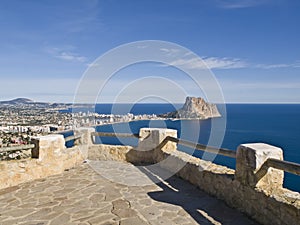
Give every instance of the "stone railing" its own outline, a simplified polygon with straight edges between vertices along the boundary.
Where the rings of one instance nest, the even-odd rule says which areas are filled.
[[[51,175],[60,173],[81,163],[85,160],[111,160],[128,162],[141,165],[154,165],[158,168],[166,170],[188,181],[206,192],[223,200],[229,205],[245,213],[262,224],[285,225],[300,224],[300,194],[283,188],[284,173],[281,169],[297,172],[297,166],[283,161],[283,153],[281,149],[267,144],[243,144],[235,151],[211,148],[198,144],[191,143],[177,139],[177,131],[170,129],[142,128],[138,136],[139,142],[137,147],[99,144],[95,144],[95,135],[99,135],[94,128],[81,128],[74,131],[74,135],[68,139],[76,140],[76,146],[66,149],[64,135],[51,135],[39,137],[32,140],[35,146],[32,152],[33,158],[24,160],[0,161],[0,189],[38,178],[44,178]],[[191,145],[191,147],[236,158],[236,170],[194,157],[186,153],[177,150],[177,143]]]
[[[137,147],[127,146],[118,146],[92,143],[93,136],[102,135],[91,130],[89,130],[88,140],[90,144],[88,148],[88,159],[93,160],[111,160],[124,161],[139,164],[143,163],[157,165],[161,168],[165,169],[188,181],[206,192],[223,200],[229,205],[245,213],[262,224],[285,225],[296,224],[300,224],[300,193],[283,188],[284,170],[297,174],[299,170],[299,164],[295,164],[283,161],[283,153],[282,149],[263,143],[245,144],[240,145],[236,151],[232,151],[224,149],[216,149],[197,144],[193,144],[188,142],[177,139],[177,134],[176,130],[167,129],[141,128],[139,135],[139,143]],[[192,147],[236,158],[236,168],[235,170],[200,159],[183,152],[177,150],[177,143],[189,145]]]
[[[0,161],[0,189],[12,186],[35,179],[40,178],[44,178],[51,175],[58,174],[77,165],[82,163],[86,159],[87,155],[84,155],[80,145],[76,145],[71,148],[66,148],[65,143],[67,141],[80,139],[79,135],[74,135],[65,139],[63,135],[55,134],[46,136],[32,137],[31,140],[32,145],[26,146],[20,146],[16,149],[23,149],[27,147],[31,149],[31,158],[22,159],[18,160]],[[9,151],[12,149],[4,149]],[[15,146],[13,150],[15,150]]]
[[[36,148],[35,145],[36,144],[27,144],[25,145],[17,145],[4,147],[0,147],[0,161],[3,160],[11,160],[22,159],[31,157],[34,158],[38,158],[39,151],[36,151],[40,148]],[[65,143],[66,143],[73,140],[76,145],[76,141],[81,138],[81,135],[77,134],[78,135],[72,135],[65,137],[64,136]],[[35,142],[34,140],[37,139],[37,137],[31,137],[33,140],[33,142]],[[24,152],[30,152],[30,154],[21,154]]]
[[[5,160],[9,160],[26,158],[31,157],[29,156],[31,155],[26,152],[30,152],[31,149],[35,147],[34,146],[33,144],[29,144],[25,145],[19,145],[15,146],[1,147],[0,150],[0,161]]]

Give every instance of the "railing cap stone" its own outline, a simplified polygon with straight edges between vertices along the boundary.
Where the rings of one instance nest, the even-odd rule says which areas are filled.
[[[63,135],[59,134],[50,134],[52,135],[40,136],[33,136],[30,138],[42,141],[43,140],[54,140],[59,138],[59,139],[63,138]]]

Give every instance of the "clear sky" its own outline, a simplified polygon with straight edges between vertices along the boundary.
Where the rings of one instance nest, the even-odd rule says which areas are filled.
[[[160,40],[174,42],[187,48],[202,57],[215,75],[223,90],[225,102],[280,102],[284,103],[293,102],[300,103],[300,1],[295,0],[147,0],[42,0],[0,0],[0,100],[5,100],[17,97],[26,97],[39,101],[62,102],[72,102],[78,83],[84,72],[95,59],[111,49],[126,43],[143,40]],[[129,69],[122,71],[129,77],[158,75],[158,67],[153,71],[154,75],[148,72],[152,69]],[[124,74],[122,81],[115,79],[116,88],[122,88],[122,82],[127,79]],[[110,95],[102,101],[110,102]],[[176,76],[174,71],[174,81]]]

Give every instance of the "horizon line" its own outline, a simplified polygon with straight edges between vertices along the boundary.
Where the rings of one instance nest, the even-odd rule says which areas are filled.
[[[83,102],[56,102],[40,100],[33,100],[29,98],[25,97],[19,97],[8,100],[0,100],[0,104],[2,102],[6,102],[13,101],[17,99],[27,99],[31,101],[33,103],[39,103],[58,104],[70,104],[74,105],[79,104],[84,104],[88,105],[97,104],[183,104],[186,102],[174,102],[170,103],[166,102],[135,102],[137,103],[131,102],[89,102],[91,103]],[[209,102],[205,100],[207,103],[220,104],[300,104],[300,102],[229,102]]]

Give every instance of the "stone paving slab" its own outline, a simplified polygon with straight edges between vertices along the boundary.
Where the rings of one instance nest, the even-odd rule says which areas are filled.
[[[190,225],[194,224],[209,225],[236,225],[258,225],[256,223],[237,211],[228,207],[221,201],[209,196],[188,183],[179,178],[172,176],[165,181],[161,182],[160,178],[146,167],[136,167],[130,164],[118,162],[91,161],[87,164],[84,164],[61,174],[23,184],[18,186],[0,190],[0,225],[85,225],[96,224],[117,225],[164,224],[168,225],[175,224]]]

